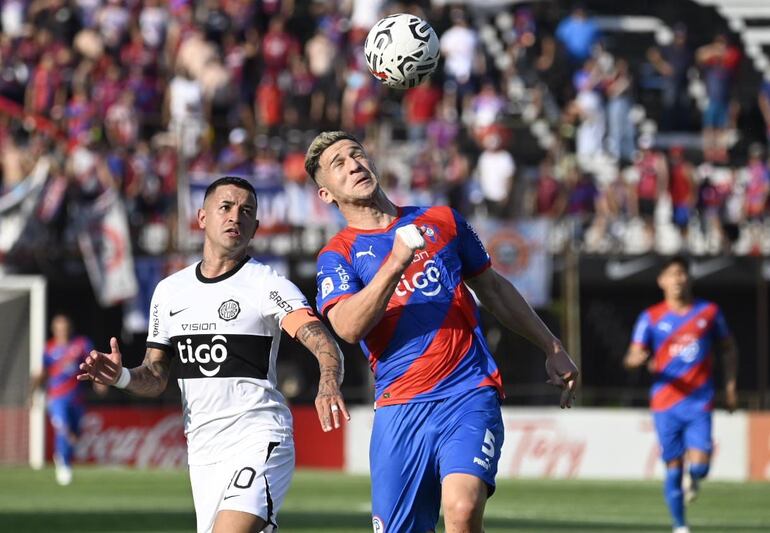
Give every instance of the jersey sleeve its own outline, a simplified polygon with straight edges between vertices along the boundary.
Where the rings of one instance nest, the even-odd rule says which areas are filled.
[[[83,339],[83,348],[82,359],[85,360],[86,358],[94,348],[94,345],[90,338],[84,336]]]
[[[149,323],[148,334],[146,342],[147,347],[156,348],[168,352],[172,344],[169,334],[168,327],[168,306],[165,288],[165,284],[161,282],[157,285],[152,298],[149,313]]]
[[[729,337],[731,334],[725,318],[720,308],[718,308],[715,316],[714,323],[714,333],[717,340],[723,340]]]
[[[324,315],[335,303],[360,291],[364,286],[362,281],[346,258],[337,251],[324,251],[319,256],[317,262],[318,271],[316,278],[317,289],[316,306],[320,314]]]
[[[459,213],[453,210],[457,231],[457,237],[459,241],[458,249],[462,265],[462,274],[464,278],[470,278],[478,275],[491,266],[491,261],[489,255],[475,230],[470,225]]]
[[[651,326],[649,313],[645,310],[638,318],[634,326],[631,341],[633,345],[641,346],[647,349],[652,349]]]
[[[290,281],[277,273],[273,273],[273,275],[267,282],[262,297],[262,313],[265,318],[272,318],[279,327],[287,314],[297,310],[310,307],[304,294]]]

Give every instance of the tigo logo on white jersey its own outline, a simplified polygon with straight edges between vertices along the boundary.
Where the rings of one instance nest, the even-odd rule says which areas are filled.
[[[202,374],[207,377],[212,377],[218,374],[220,370],[220,365],[224,362],[227,357],[228,353],[226,345],[227,341],[226,337],[222,335],[215,335],[211,338],[212,344],[203,343],[193,347],[192,339],[188,337],[185,342],[178,341],[177,345],[180,361],[185,364],[190,363],[200,363],[199,369]],[[217,364],[216,369],[208,370],[202,366],[212,362]]]

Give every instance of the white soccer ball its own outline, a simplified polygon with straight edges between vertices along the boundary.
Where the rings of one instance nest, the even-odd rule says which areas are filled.
[[[399,89],[413,88],[427,78],[436,68],[440,54],[438,37],[432,27],[422,19],[412,14],[395,14],[384,18],[377,22],[369,32],[364,45],[365,58],[370,72],[387,86]]]

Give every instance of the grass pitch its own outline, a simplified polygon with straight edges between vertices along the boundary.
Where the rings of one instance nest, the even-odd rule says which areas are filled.
[[[82,467],[76,469],[74,483],[68,487],[56,486],[51,468],[39,472],[20,468],[0,468],[0,531],[28,533],[45,532],[190,532],[195,526],[192,499],[186,471],[146,471]],[[536,480],[500,480],[497,492],[488,504],[485,523],[487,533],[671,532],[659,482],[603,482]],[[279,517],[282,533],[334,532],[338,533],[371,532],[368,478],[316,471],[298,471]],[[754,533],[770,531],[770,484],[706,482],[699,499],[688,511],[692,532]]]

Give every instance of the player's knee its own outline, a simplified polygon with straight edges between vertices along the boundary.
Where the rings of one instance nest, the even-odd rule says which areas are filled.
[[[692,477],[697,479],[701,479],[705,478],[708,474],[711,466],[707,463],[694,463],[690,465],[690,473]]]

